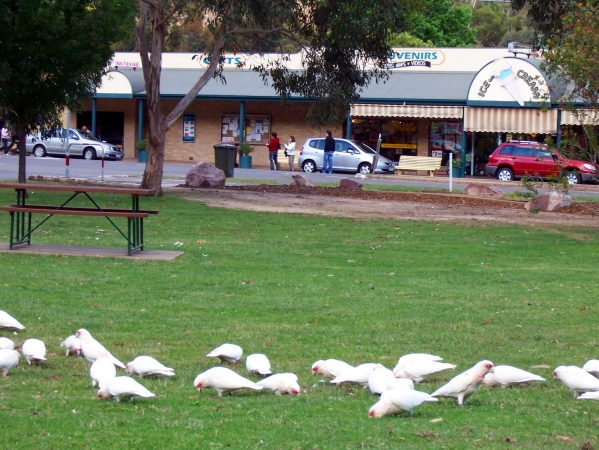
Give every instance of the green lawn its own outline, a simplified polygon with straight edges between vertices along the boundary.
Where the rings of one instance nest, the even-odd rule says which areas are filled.
[[[50,356],[44,367],[27,366],[24,360],[0,384],[3,448],[209,448],[326,449],[388,448],[579,449],[587,441],[598,448],[599,402],[576,401],[565,387],[551,377],[557,365],[579,365],[599,355],[597,300],[599,296],[597,230],[563,228],[550,231],[514,225],[462,224],[361,220],[247,212],[211,208],[175,197],[142,199],[142,207],[161,211],[146,221],[146,243],[150,249],[181,250],[186,253],[172,262],[28,255],[0,253],[0,306],[28,327],[16,336],[4,329],[0,333],[18,342],[34,336],[45,341]],[[545,383],[513,389],[482,388],[461,408],[450,398],[422,405],[413,414],[370,420],[368,410],[378,399],[367,390],[350,386],[336,387],[311,374],[310,367],[317,359],[338,358],[353,364],[376,361],[392,369],[400,355],[411,352],[432,352],[459,366],[416,387],[430,393],[451,377],[482,359],[517,366],[547,378]],[[119,403],[97,399],[89,377],[87,360],[65,357],[59,342],[83,326],[124,363],[141,354],[150,354],[177,372],[176,378],[140,380],[159,397]],[[226,341],[244,348],[244,359],[234,370],[246,377],[245,355],[265,352],[276,372],[296,372],[303,392],[299,397],[275,397],[269,392],[242,391],[220,399],[212,388],[198,393],[192,385],[196,375],[218,363],[204,355]],[[56,216],[33,237],[36,243],[124,247],[124,241],[108,224],[84,217]],[[0,240],[8,241],[8,214],[0,214]],[[13,203],[12,192],[0,192],[0,205]],[[105,197],[103,202],[125,207],[129,200]],[[35,193],[40,202],[55,202],[47,194]]]

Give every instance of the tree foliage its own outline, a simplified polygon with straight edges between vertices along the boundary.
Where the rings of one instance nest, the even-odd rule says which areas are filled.
[[[470,27],[470,22],[472,15],[472,8],[469,6],[453,6],[451,0],[425,0],[422,4],[423,10],[412,13],[409,17],[409,32],[416,37],[426,42],[431,41],[433,46],[444,47],[466,47],[476,45],[476,36],[474,31]]]
[[[202,2],[195,0],[142,0],[136,31],[146,86],[150,151],[141,186],[160,194],[166,132],[187,108],[210,79],[223,76],[223,53],[251,51],[256,48],[288,52],[292,49],[301,53],[303,71],[294,71],[287,69],[285,56],[255,68],[262,76],[265,82],[271,84],[284,100],[294,95],[314,99],[307,119],[314,125],[340,120],[350,104],[358,99],[360,90],[373,80],[383,80],[387,75],[385,67],[390,49],[388,44],[391,34],[406,30],[405,17],[420,4],[417,0],[379,0],[375,2],[364,0],[208,0]],[[212,34],[214,43],[209,53],[211,63],[184,98],[167,114],[161,110],[160,95],[161,56],[174,25],[193,14],[206,19],[204,25]]]
[[[0,39],[0,103],[13,130],[18,132],[20,143],[19,181],[25,182],[25,134],[42,123],[49,124],[58,123],[65,108],[76,108],[79,99],[91,97],[101,80],[103,70],[112,57],[111,43],[132,27],[134,16],[133,2],[124,0],[0,0],[0,28],[2,32]]]
[[[561,103],[565,110],[575,115],[582,126],[584,137],[584,142],[580,142],[574,139],[566,139],[565,144],[575,149],[578,157],[595,163],[599,162],[599,151],[597,135],[599,124],[599,4],[575,4],[563,18],[563,32],[555,39],[548,39],[544,56],[544,68],[550,76],[554,76],[555,82],[554,93],[560,96]],[[556,90],[561,86],[561,91]]]

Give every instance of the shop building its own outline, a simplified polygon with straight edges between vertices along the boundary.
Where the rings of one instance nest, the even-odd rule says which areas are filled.
[[[166,135],[165,160],[183,162],[214,161],[213,145],[217,143],[246,141],[255,146],[254,165],[268,166],[268,154],[264,145],[274,130],[284,142],[291,135],[295,136],[299,148],[308,137],[322,136],[326,128],[334,129],[334,136],[351,138],[375,146],[380,133],[382,139],[381,153],[397,162],[402,154],[445,158],[451,150],[460,162],[462,172],[476,173],[477,162],[482,164],[499,142],[511,139],[541,140],[548,135],[555,135],[560,127],[561,114],[557,108],[540,108],[548,90],[546,78],[539,69],[540,59],[510,53],[507,49],[468,48],[393,49],[388,62],[390,77],[385,83],[374,83],[363,90],[359,103],[352,105],[345,122],[316,129],[311,128],[305,120],[310,104],[309,99],[294,97],[283,103],[274,90],[250,67],[261,58],[276,58],[277,55],[256,56],[227,55],[224,73],[225,81],[213,79],[202,89],[193,103]],[[122,145],[126,159],[136,159],[135,142],[145,137],[145,90],[139,54],[133,53],[116,53],[112,63],[112,69],[105,77],[95,96],[85,102],[85,110],[72,119],[74,126],[86,125],[104,140]],[[204,72],[206,65],[201,56],[189,53],[164,53],[161,83],[161,101],[165,113],[169,112]],[[300,69],[300,55],[290,55],[289,67]]]

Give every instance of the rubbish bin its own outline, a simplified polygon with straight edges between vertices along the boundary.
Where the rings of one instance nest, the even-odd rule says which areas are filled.
[[[234,176],[234,169],[236,152],[237,148],[236,145],[219,143],[219,144],[214,145],[215,155],[215,166],[219,169],[223,170],[226,178],[230,178]]]
[[[142,163],[146,163],[147,161],[147,150],[138,150],[138,162]]]

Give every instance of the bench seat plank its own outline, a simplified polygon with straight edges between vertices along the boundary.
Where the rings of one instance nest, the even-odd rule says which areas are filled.
[[[112,217],[141,218],[148,217],[149,214],[145,212],[134,212],[122,210],[123,211],[103,211],[99,210],[83,211],[75,209],[65,209],[47,208],[47,209],[36,207],[31,208],[27,207],[9,206],[11,207],[0,207],[1,211],[45,214],[52,215],[68,215],[89,216]]]
[[[434,171],[439,170],[441,165],[441,158],[430,157],[416,156],[402,155],[396,168],[399,171],[401,171],[402,175],[404,170],[411,170],[416,171],[420,170],[429,172],[431,177],[432,175],[433,177]]]
[[[100,210],[96,208],[88,207],[72,207],[64,206],[59,209],[64,210],[83,211],[96,212],[94,211],[116,212],[129,212],[129,209],[124,209],[104,208]],[[48,209],[55,208],[55,206],[44,205],[26,204],[25,207],[33,209]],[[160,212],[157,210],[139,210],[135,212],[151,214],[157,214]],[[13,204],[12,207],[17,208],[23,208],[23,206]]]

